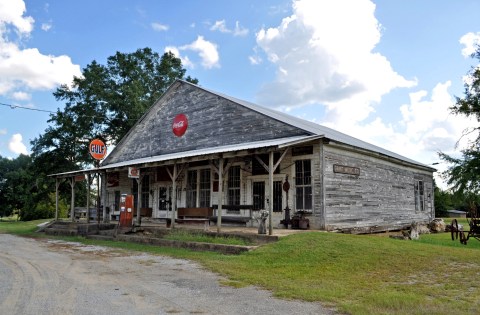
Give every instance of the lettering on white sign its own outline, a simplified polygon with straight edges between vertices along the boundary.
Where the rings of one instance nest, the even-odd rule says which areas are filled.
[[[360,174],[360,168],[356,167],[345,166],[343,165],[334,164],[333,167],[334,174],[335,173],[345,174],[359,176]]]

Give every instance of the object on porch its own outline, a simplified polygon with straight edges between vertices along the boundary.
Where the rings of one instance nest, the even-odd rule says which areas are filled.
[[[303,229],[305,230],[309,228],[309,219],[305,217],[305,212],[303,211],[298,211],[292,216],[291,221],[291,228],[294,229]]]
[[[288,181],[288,175],[286,175],[286,177],[285,181],[283,185],[283,190],[285,191],[286,195],[286,208],[284,209],[285,213],[285,217],[280,223],[284,225],[284,227],[288,229],[288,225],[291,224],[290,215],[290,210],[288,206],[288,192],[290,188],[290,185]]]
[[[142,208],[141,207],[140,212],[141,217],[152,217],[152,210],[154,209],[150,208]]]
[[[184,223],[189,224],[199,224],[203,223],[206,231],[209,225],[210,219],[213,213],[213,209],[210,207],[193,207],[189,208],[178,208],[177,211],[178,218],[174,221],[180,224]],[[167,217],[167,227],[171,227],[171,219]]]
[[[266,219],[268,218],[269,212],[266,210],[261,210],[260,212],[260,216],[258,217],[252,217],[255,219],[259,222],[258,233],[259,234],[266,234]]]
[[[222,224],[238,224],[243,226],[247,226],[247,223],[253,218],[241,216],[235,216],[231,215],[233,216],[222,216]],[[218,216],[214,216],[210,218],[210,221],[214,222],[216,224],[218,220]]]

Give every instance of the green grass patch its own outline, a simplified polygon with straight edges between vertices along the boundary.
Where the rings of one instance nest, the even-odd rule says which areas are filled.
[[[175,240],[187,242],[193,242],[212,243],[216,244],[237,245],[247,246],[252,244],[248,240],[244,239],[234,236],[230,236],[226,237],[209,235],[192,231],[188,231],[184,230],[174,229],[168,234],[163,238],[169,240]]]
[[[28,222],[20,221],[4,221],[0,222],[0,233],[6,233],[18,235],[34,235],[36,230],[38,229],[38,225],[42,223],[49,222],[51,219],[40,219],[42,220],[26,221]]]

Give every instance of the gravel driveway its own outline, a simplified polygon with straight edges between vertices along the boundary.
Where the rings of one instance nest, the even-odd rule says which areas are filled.
[[[323,308],[320,304],[276,299],[271,296],[269,292],[252,287],[237,289],[220,285],[221,277],[204,269],[195,263],[185,260],[147,254],[139,254],[110,248],[84,245],[76,243],[42,239],[36,240],[4,234],[0,234],[0,314],[117,314],[303,314],[334,314],[331,310]]]

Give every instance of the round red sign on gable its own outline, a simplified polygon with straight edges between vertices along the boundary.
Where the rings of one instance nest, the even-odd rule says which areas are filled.
[[[177,136],[180,137],[184,135],[188,127],[188,120],[185,114],[178,114],[174,119],[173,121],[172,128],[173,133]]]
[[[106,156],[107,152],[107,148],[103,141],[99,139],[95,139],[90,142],[89,147],[89,152],[91,156],[95,159],[100,160],[104,158]]]

